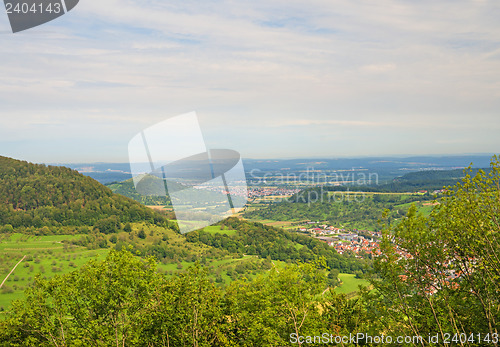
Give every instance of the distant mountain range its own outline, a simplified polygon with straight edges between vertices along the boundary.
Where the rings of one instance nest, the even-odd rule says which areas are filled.
[[[463,169],[472,163],[474,167],[479,168],[489,167],[491,155],[464,155],[460,156],[419,156],[402,158],[390,157],[384,157],[321,159],[243,159],[246,173],[249,180],[260,177],[270,173],[293,174],[297,175],[307,170],[331,171],[344,170],[358,171],[377,173],[381,182],[387,182],[406,173],[411,172],[434,170],[444,170]],[[78,163],[76,164],[57,164],[71,168],[104,184],[126,181],[132,177],[129,163]]]

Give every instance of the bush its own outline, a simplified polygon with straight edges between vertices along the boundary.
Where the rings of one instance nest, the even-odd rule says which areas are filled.
[[[130,233],[132,230],[130,223],[126,223],[123,229],[124,231]]]
[[[118,218],[115,216],[110,216],[110,217],[99,220],[94,226],[94,228],[100,230],[98,231],[105,234],[109,234],[114,233],[118,231],[120,227],[120,223]]]
[[[114,244],[116,244],[118,240],[116,235],[114,233],[109,239],[110,242]]]
[[[3,226],[0,230],[0,232],[6,233],[11,232],[15,231],[14,230],[13,226],[9,224],[7,224]]]
[[[1,291],[2,294],[7,294],[12,293],[15,291],[12,288],[4,285],[4,286]]]
[[[142,239],[145,239],[146,238],[146,234],[144,230],[145,229],[141,229],[138,233],[138,237]]]

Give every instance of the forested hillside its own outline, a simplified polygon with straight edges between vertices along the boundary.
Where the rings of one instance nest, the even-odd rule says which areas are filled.
[[[154,223],[167,222],[163,216],[153,210],[149,209],[130,199],[113,193],[110,189],[102,185],[93,179],[85,176],[73,170],[64,167],[48,166],[20,161],[4,157],[0,157],[0,220],[0,225],[9,225],[15,228],[21,227],[68,226],[94,225],[99,221],[113,216],[114,221],[121,223],[140,221],[150,221]]]
[[[380,230],[383,225],[378,223],[382,218],[386,210],[390,209],[386,217],[392,220],[404,217],[409,207],[408,203],[413,201],[409,199],[402,200],[400,196],[377,196],[365,196],[356,201],[353,197],[351,201],[342,201],[338,203],[327,199],[323,199],[324,201],[302,203],[292,202],[283,202],[272,204],[266,207],[243,213],[243,217],[253,220],[304,221],[302,220],[321,221],[331,224],[348,228]]]
[[[93,261],[77,270],[48,279],[39,276],[27,289],[24,298],[15,302],[0,324],[0,346],[206,346],[307,346],[339,345],[350,346],[386,344],[392,346],[499,346],[500,271],[500,224],[498,219],[500,208],[500,162],[496,160],[489,174],[480,171],[475,177],[467,175],[463,182],[449,190],[427,218],[411,207],[407,216],[398,225],[388,226],[383,230],[382,254],[375,259],[375,267],[371,279],[372,288],[361,289],[354,297],[339,295],[328,289],[328,269],[320,247],[312,243],[312,253],[321,256],[296,265],[273,266],[255,277],[244,276],[225,286],[216,286],[202,262],[175,276],[168,276],[157,269],[158,264],[154,258],[140,259],[125,250],[110,252],[105,261]],[[261,225],[230,219],[221,224],[221,235],[196,232],[186,235],[188,242],[239,252],[243,249],[263,255],[280,257],[279,247],[288,253],[287,243],[293,241],[283,231]],[[236,229],[234,237],[222,234],[229,227]],[[310,254],[311,246],[301,240],[294,240],[305,247]]]
[[[157,192],[154,188],[156,187],[158,179],[156,176],[146,175],[140,182],[142,190],[142,194],[137,191],[134,184],[133,179],[129,179],[125,181],[121,182],[115,182],[107,185],[113,192],[124,196],[132,199],[145,205],[163,205],[161,206],[171,205],[168,195],[162,196],[158,196]]]
[[[233,235],[214,234],[202,230],[189,233],[185,236],[189,242],[204,244],[215,248],[227,250],[231,253],[236,253],[252,255],[256,255],[262,258],[296,263],[301,262],[311,262],[323,259],[329,269],[336,269],[342,272],[353,273],[357,271],[367,271],[370,266],[369,261],[345,255],[341,256],[332,248],[325,243],[307,236],[258,223],[253,223],[235,218],[229,218],[220,223],[221,229],[232,229],[238,231]]]
[[[4,188],[1,192],[0,209],[0,249],[6,249],[5,254],[0,254],[1,272],[7,274],[20,259],[27,255],[32,265],[27,273],[24,267],[21,276],[10,277],[0,293],[6,295],[0,303],[0,312],[10,305],[7,296],[20,294],[30,283],[34,274],[41,272],[49,276],[75,268],[75,262],[85,263],[79,257],[93,253],[101,255],[110,248],[117,250],[128,249],[141,257],[153,256],[172,274],[199,260],[212,268],[214,279],[221,285],[245,276],[254,276],[269,269],[272,262],[281,265],[287,263],[311,262],[323,259],[327,268],[337,271],[330,273],[329,284],[338,284],[337,273],[365,272],[370,266],[370,260],[358,259],[353,255],[340,256],[335,250],[319,240],[265,225],[232,218],[223,221],[218,225],[184,235],[178,234],[175,222],[167,220],[165,214],[159,213],[125,197],[114,193],[94,180],[68,168],[37,165],[2,157],[0,178]],[[149,183],[155,183],[158,179],[146,176],[143,192],[147,194]],[[123,188],[128,185],[129,192],[134,192],[133,181],[118,185]]]

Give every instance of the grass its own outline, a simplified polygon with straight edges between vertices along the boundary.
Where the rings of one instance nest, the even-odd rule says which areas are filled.
[[[226,229],[222,230],[221,231],[220,226],[208,226],[202,229],[205,231],[214,234],[216,233],[228,235],[233,235],[237,233],[237,231],[235,230]]]
[[[179,221],[178,219],[177,224],[178,224],[180,228],[188,228],[192,230],[200,229],[204,227],[207,223],[203,221],[184,221],[186,220]]]
[[[0,240],[0,264],[0,282],[2,282],[18,261],[22,259],[25,254],[27,257],[16,269],[9,277],[0,291],[0,308],[7,310],[10,306],[12,301],[23,297],[23,293],[27,286],[34,281],[37,274],[48,278],[70,272],[80,267],[92,259],[104,259],[109,249],[89,250],[83,247],[79,247],[73,246],[69,247],[59,243],[59,240],[69,239],[82,236],[71,235],[61,236],[31,236],[22,238],[17,235],[11,235],[11,237]]]
[[[415,205],[417,207],[417,211],[422,214],[426,217],[430,215],[435,206],[433,205],[424,205],[424,203],[426,204],[430,204],[433,202],[431,201],[426,201],[422,202],[420,201],[416,201],[418,202],[413,202],[396,205],[393,207],[396,209],[406,209],[410,208],[411,205]]]
[[[47,278],[68,273],[81,267],[92,259],[103,260],[111,248],[95,249],[63,243],[65,241],[78,240],[88,235],[31,235],[16,233],[0,235],[0,284],[5,279],[17,262],[27,255],[25,259],[8,278],[0,291],[0,320],[3,315],[1,310],[8,310],[12,301],[23,297],[23,292],[34,280],[37,274]],[[153,232],[154,236],[141,241],[145,243],[150,243],[161,234],[165,232],[165,228],[149,227],[146,232]],[[173,231],[168,235],[172,243],[176,243],[183,238]],[[141,228],[147,228],[144,224],[138,224],[132,225],[135,233]],[[128,233],[122,232],[118,236],[128,237]],[[113,243],[107,246],[114,247]]]
[[[227,275],[228,271],[234,271],[237,265],[254,262],[256,264],[261,264],[264,260],[252,255],[246,255],[240,258],[235,258],[231,256],[228,256],[222,259],[207,259],[206,263],[201,265],[208,270],[208,274],[211,279],[215,281],[218,273],[223,281],[220,285],[228,285],[232,280],[230,276]],[[174,262],[166,264],[158,263],[158,269],[163,272],[168,276],[181,272],[186,271],[189,267],[193,266],[196,262],[191,262],[181,261],[182,266],[179,268],[179,262]],[[265,270],[260,269],[256,270],[251,270],[239,275],[250,279],[262,274]],[[278,268],[282,268],[287,264],[279,261],[273,261]]]
[[[90,235],[61,235],[39,236],[13,233],[11,234],[0,234],[0,284],[22,257],[27,256],[9,277],[0,291],[0,319],[5,316],[4,312],[9,310],[13,301],[22,298],[24,290],[34,281],[37,274],[47,278],[68,273],[76,270],[92,259],[102,260],[115,245],[109,241],[107,248],[95,249],[63,243],[64,240],[77,240]],[[138,246],[146,246],[162,242],[162,238],[166,238],[168,246],[180,255],[184,249],[189,255],[195,255],[194,259],[201,261],[202,255],[208,250],[208,246],[187,243],[184,236],[168,229],[143,223],[133,223],[131,233],[121,231],[115,234],[104,235],[108,241],[114,235],[121,244],[134,244]],[[227,284],[233,280],[227,273],[235,270],[238,265],[253,262],[260,265],[264,260],[251,256],[244,256],[240,258],[227,257],[214,259],[208,258],[203,266],[208,269],[210,277],[215,281],[218,272],[223,281],[220,285]],[[185,271],[196,262],[192,261],[181,261],[179,266],[177,262],[173,260],[169,263],[158,262],[158,270],[168,275]],[[219,226],[205,227],[206,232],[230,235],[238,232],[234,230],[220,230]],[[238,274],[238,277],[244,276],[250,278],[265,271],[261,269]],[[145,230],[146,238],[142,240],[136,236],[141,229]]]
[[[188,269],[190,266],[194,265],[194,262],[181,261],[183,262],[175,263],[177,262],[166,264],[158,264],[158,269],[160,269],[164,271],[164,272],[169,271],[176,272],[182,270]],[[182,267],[180,268],[178,268],[178,267],[180,263]]]
[[[342,273],[338,276],[342,283],[342,284],[334,289],[336,293],[342,294],[348,294],[353,292],[357,292],[359,290],[358,286],[361,285],[365,286],[369,286],[369,281],[362,279],[357,279],[354,274],[346,274]]]
[[[66,244],[65,240],[75,241],[88,235],[59,235],[39,236],[14,233],[0,235],[0,284],[18,261],[26,255],[26,259],[21,263],[7,280],[4,286],[0,291],[0,319],[5,316],[1,311],[10,309],[12,301],[22,298],[24,290],[33,282],[37,274],[47,278],[68,273],[77,270],[92,259],[103,260],[114,244],[108,242],[108,248],[98,249],[89,249],[85,247]],[[154,244],[166,236],[170,247],[180,250],[186,250],[188,254],[197,255],[188,261],[174,262],[164,264],[158,262],[158,268],[162,273],[173,274],[184,271],[194,264],[194,259],[201,261],[204,253],[209,247],[187,243],[184,236],[167,229],[135,222],[132,226],[132,233],[120,232],[115,234],[119,242],[130,243],[130,237],[137,234],[139,230],[144,229],[147,236],[143,239],[133,237],[133,243],[144,246]],[[236,277],[227,275],[235,272],[239,268],[249,269],[239,273],[237,277],[253,278],[267,271],[264,265],[265,260],[254,256],[247,255],[240,258],[230,256],[214,259],[206,259],[204,266],[208,269],[210,277],[214,280],[219,277],[223,281],[217,285],[224,285],[229,283]],[[343,275],[339,275],[343,283],[336,291],[347,292],[357,291],[357,284],[367,284],[364,280],[354,279],[354,275]],[[220,230],[220,226],[210,226],[204,228],[207,232],[232,235],[238,232],[234,230]],[[279,268],[285,267],[286,263],[274,260],[273,264]],[[105,235],[106,239],[110,239],[112,235]],[[303,247],[296,244],[297,249]]]

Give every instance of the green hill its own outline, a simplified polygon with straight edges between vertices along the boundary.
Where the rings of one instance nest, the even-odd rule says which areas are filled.
[[[113,192],[124,196],[146,205],[170,206],[171,204],[170,200],[168,196],[157,196],[158,188],[164,189],[164,184],[162,180],[152,175],[145,175],[139,184],[140,194],[134,185],[133,178],[122,182],[115,182],[107,185]],[[161,183],[161,187],[157,186]]]
[[[0,156],[0,184],[2,188],[0,192],[0,225],[9,225],[14,228],[25,227],[33,227],[38,228],[46,226],[50,227],[65,226],[94,226],[97,222],[110,217],[117,223],[123,223],[141,221],[149,221],[153,223],[167,223],[164,216],[126,197],[115,194],[108,188],[93,179],[68,168],[35,164]]]
[[[146,174],[140,180],[136,188],[132,179],[121,182],[115,182],[107,186],[114,192],[130,198],[147,206],[172,206],[168,193],[165,193],[167,186],[170,193],[180,191],[184,191],[182,195],[193,203],[193,207],[202,208],[207,208],[206,202],[212,202],[226,199],[226,195],[208,190],[200,189],[195,192],[190,192],[187,185],[172,181],[168,181],[167,185],[162,179],[152,175]],[[196,205],[198,201],[200,205]]]
[[[158,271],[170,276],[184,271],[198,261],[209,270],[210,278],[221,287],[239,279],[252,278],[267,272],[274,266],[282,267],[287,263],[313,262],[322,259],[329,268],[348,273],[363,270],[369,265],[367,261],[337,254],[334,249],[315,239],[256,223],[229,218],[214,226],[182,235],[177,230],[176,225],[168,220],[166,216],[131,199],[113,192],[93,179],[68,168],[33,164],[0,156],[0,183],[3,188],[0,192],[0,282],[5,279],[5,284],[0,290],[0,322],[5,315],[1,313],[10,310],[12,300],[22,298],[22,292],[31,286],[37,274],[50,278],[75,271],[91,259],[103,259],[110,249],[120,250],[128,249],[135,255],[145,258],[152,256],[157,260]],[[133,182],[128,181],[115,185],[121,193],[134,193]],[[143,181],[151,183],[153,179]]]

